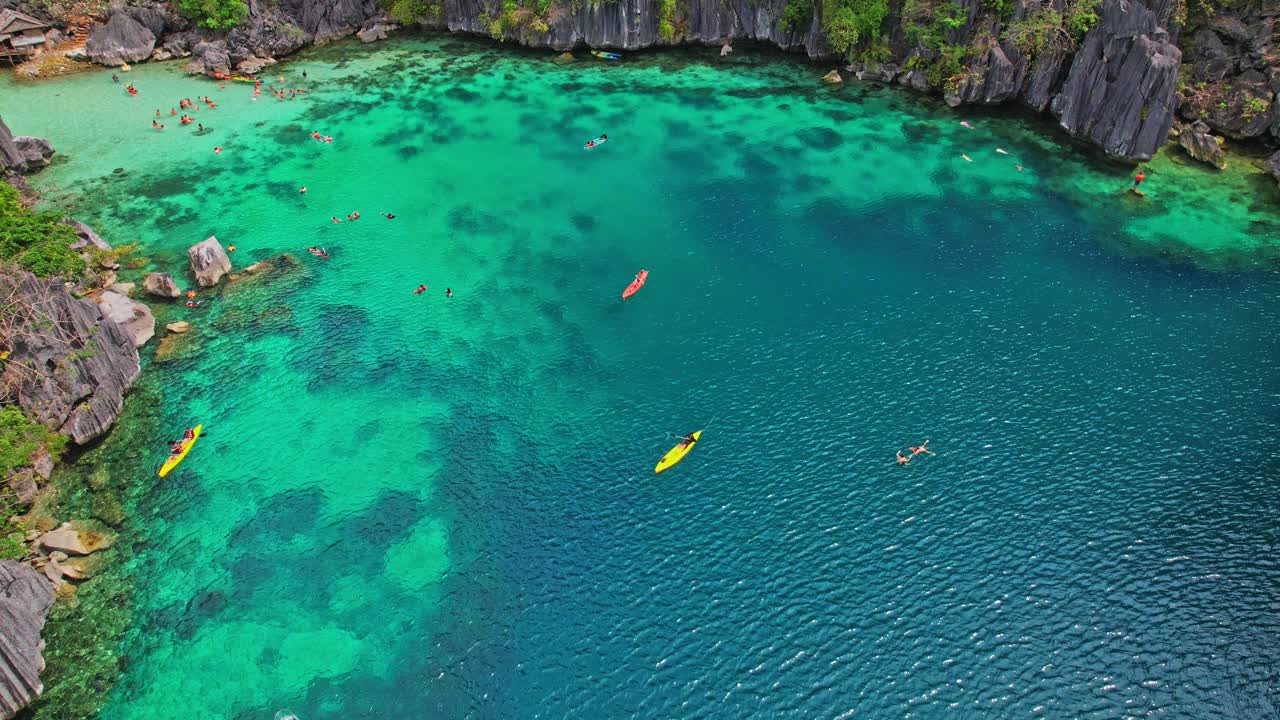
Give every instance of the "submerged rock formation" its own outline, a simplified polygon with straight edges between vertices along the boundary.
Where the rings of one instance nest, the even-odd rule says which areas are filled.
[[[188,253],[192,271],[200,287],[211,287],[217,284],[226,273],[230,272],[232,266],[227,253],[214,235],[189,248]]]
[[[44,690],[38,674],[45,668],[42,653],[44,644],[40,636],[48,611],[54,600],[53,586],[47,579],[27,565],[4,559],[0,564],[0,718],[10,718],[33,701]]]
[[[59,280],[41,280],[28,272],[0,269],[0,291],[9,288],[18,309],[7,321],[9,355],[0,371],[0,400],[17,403],[31,417],[82,445],[103,435],[119,416],[125,394],[141,371],[133,337],[108,317],[91,301],[72,298]]]

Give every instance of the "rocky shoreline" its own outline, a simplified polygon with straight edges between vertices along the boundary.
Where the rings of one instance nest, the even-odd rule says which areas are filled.
[[[70,56],[107,66],[183,57],[189,72],[217,76],[255,73],[303,47],[355,36],[370,43],[401,26],[474,34],[531,47],[567,51],[594,48],[629,51],[685,44],[722,45],[727,55],[736,39],[761,42],[823,62],[835,62],[848,78],[889,83],[941,96],[950,106],[1020,104],[1055,117],[1066,134],[1097,146],[1117,160],[1145,161],[1167,142],[1179,143],[1192,157],[1221,168],[1220,145],[1229,141],[1280,145],[1280,59],[1276,37],[1280,26],[1280,5],[1250,0],[1225,4],[1211,16],[1190,20],[1183,0],[1098,0],[1089,16],[1093,23],[1078,40],[1067,37],[1034,47],[1024,40],[1024,29],[1051,10],[1063,18],[1078,6],[1065,0],[1014,0],[1000,4],[975,0],[909,0],[891,5],[879,25],[879,39],[836,53],[821,3],[803,0],[610,0],[577,3],[482,0],[427,2],[380,6],[371,0],[287,0],[277,3],[248,2],[246,19],[228,32],[205,29],[162,2],[117,7],[88,31],[87,43]],[[41,7],[17,2],[18,8],[39,14]],[[926,30],[935,34],[932,42],[918,37]]]
[[[79,254],[86,268],[79,279],[42,278],[12,263],[0,263],[0,302],[6,310],[0,332],[0,409],[15,408],[47,438],[32,443],[21,459],[7,458],[2,480],[9,527],[0,572],[0,645],[7,649],[0,661],[0,718],[12,717],[42,694],[40,672],[44,669],[42,629],[56,597],[74,609],[81,584],[92,584],[105,567],[103,552],[112,547],[125,522],[120,499],[112,495],[100,466],[86,480],[91,502],[75,509],[63,504],[54,465],[66,442],[79,452],[92,447],[108,434],[122,414],[126,397],[143,371],[139,350],[155,338],[157,321],[151,307],[132,296],[145,293],[152,305],[172,304],[183,298],[177,282],[167,273],[152,272],[141,276],[138,265],[122,269],[117,252],[91,228],[75,220],[63,219],[69,249]],[[14,137],[0,119],[0,180],[22,186],[23,174],[47,165],[54,148],[42,138]],[[188,249],[191,286],[203,289],[218,286],[233,268],[227,252],[213,236]],[[165,325],[165,339],[184,336],[193,326],[182,320]],[[141,282],[120,282],[117,273],[133,269]],[[168,344],[163,340],[157,349],[157,363]]]

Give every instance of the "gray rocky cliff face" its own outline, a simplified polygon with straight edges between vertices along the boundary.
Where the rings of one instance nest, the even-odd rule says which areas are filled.
[[[0,369],[0,387],[5,391],[3,400],[15,402],[37,420],[65,435],[78,444],[85,444],[105,434],[120,414],[124,396],[141,371],[133,337],[104,315],[101,309],[91,301],[75,299],[68,294],[60,281],[39,279],[29,273],[19,272],[0,278],[0,284],[12,284],[26,304],[36,309],[34,318],[22,324],[10,341],[12,351]]]
[[[114,12],[107,24],[93,27],[90,31],[86,45],[86,51],[90,60],[102,65],[115,66],[141,61],[150,57],[156,45],[156,36],[150,28],[140,22],[127,12],[122,10]]]
[[[1091,140],[1109,154],[1129,159],[1148,160],[1167,139],[1177,106],[1176,89],[1182,52],[1170,41],[1169,33],[1159,25],[1156,13],[1138,0],[1104,0],[1101,24],[1089,31],[1073,62],[1060,92],[1049,106],[1070,135]]]
[[[45,645],[39,636],[54,598],[53,585],[42,575],[27,565],[14,561],[0,561],[0,718],[10,718],[36,698],[44,690],[38,674],[45,668],[42,653]]]

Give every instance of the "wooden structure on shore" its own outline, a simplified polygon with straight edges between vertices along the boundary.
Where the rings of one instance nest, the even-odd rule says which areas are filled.
[[[10,9],[0,11],[0,60],[8,60],[11,67],[35,54],[46,42],[45,31],[49,25],[22,13]]]

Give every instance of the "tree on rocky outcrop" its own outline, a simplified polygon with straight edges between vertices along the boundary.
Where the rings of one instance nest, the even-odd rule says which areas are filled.
[[[175,6],[185,15],[196,21],[199,26],[216,30],[228,30],[238,26],[249,17],[249,8],[244,0],[175,0]]]

